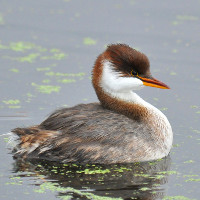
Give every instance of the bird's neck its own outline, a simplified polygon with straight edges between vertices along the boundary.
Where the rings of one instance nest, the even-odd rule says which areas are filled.
[[[111,73],[109,69],[110,69],[110,65],[108,65],[108,62],[101,62],[105,60],[106,60],[105,55],[101,54],[97,59],[94,66],[93,71],[93,77],[92,81],[97,95],[103,107],[112,110],[116,112],[127,116],[132,119],[137,120],[149,121],[150,117],[153,121],[153,118],[157,118],[161,117],[162,118],[166,118],[159,110],[150,104],[145,101],[141,98],[135,93],[131,91],[127,91],[121,90],[119,90],[124,92],[115,92],[108,87],[110,83],[114,82],[119,81],[120,77],[113,77],[114,75],[111,69]],[[104,70],[106,69],[107,71]]]
[[[145,101],[135,93],[131,91],[126,93],[115,93],[104,90],[100,87],[97,87],[96,90],[97,95],[103,107],[114,111],[120,114],[122,114],[134,120],[143,122],[144,123],[150,128],[155,131],[160,138],[164,135],[169,135],[168,139],[170,144],[171,144],[172,138],[172,131],[169,122],[164,114],[159,110],[155,107],[149,103]],[[163,139],[165,138],[164,136]]]
[[[129,92],[120,93],[116,93],[109,91],[106,90],[99,86],[95,88],[96,90],[97,95],[103,107],[124,115],[135,120],[145,120],[151,113],[152,109],[157,109],[150,104],[146,102],[135,93],[131,91]]]

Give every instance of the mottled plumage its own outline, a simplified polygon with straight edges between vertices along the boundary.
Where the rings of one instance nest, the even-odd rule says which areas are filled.
[[[27,128],[17,128],[11,131],[20,137],[18,139],[18,144],[14,149],[14,157],[24,159],[42,159],[61,162],[94,163],[110,164],[113,163],[126,163],[151,160],[161,158],[168,155],[172,144],[172,132],[171,127],[166,117],[157,109],[142,99],[131,90],[141,89],[144,85],[168,89],[168,86],[152,77],[149,68],[149,60],[145,55],[123,44],[117,44],[115,45],[110,45],[96,60],[93,70],[93,86],[101,103],[82,104],[69,108],[64,108],[56,111],[39,125]]]
[[[141,148],[141,144],[135,142],[135,138],[143,140],[144,143],[148,144],[149,140],[153,140],[150,134],[151,130],[142,123],[138,121],[134,121],[127,117],[109,110],[105,109],[98,103],[94,103],[90,104],[83,104],[70,108],[65,108],[54,112],[51,116],[38,126],[33,128],[32,132],[28,129],[29,135],[35,136],[40,132],[48,130],[52,131],[49,139],[41,143],[34,151],[29,153],[29,158],[37,158],[65,162],[79,162],[81,163],[94,162],[98,163],[105,162],[103,163],[128,162],[136,160],[140,153],[144,154],[146,152],[140,152]],[[20,129],[16,129],[12,131],[20,134]],[[32,145],[38,140],[32,141]],[[18,155],[22,156],[20,151]],[[26,156],[26,152],[24,152],[24,156]]]

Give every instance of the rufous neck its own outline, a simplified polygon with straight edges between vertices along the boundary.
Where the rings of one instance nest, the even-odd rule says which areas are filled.
[[[147,103],[142,99],[135,93],[131,92],[123,93],[111,93],[107,91],[105,91],[99,86],[97,86],[95,87],[96,93],[103,107],[124,115],[135,120],[142,120],[147,117],[147,116],[149,112],[147,107],[145,107],[145,103]]]
[[[109,79],[109,76],[107,77],[109,74],[112,76],[112,72],[111,75],[110,72],[105,73],[105,67],[111,67],[104,64],[108,63],[104,61],[108,60],[107,56],[105,54],[101,54],[97,59],[94,66],[93,71],[93,76],[92,80],[93,86],[100,101],[103,107],[112,110],[116,112],[127,116],[130,118],[137,120],[141,120],[147,117],[148,113],[149,113],[147,108],[145,106],[145,101],[142,99],[136,94],[131,91],[123,92],[115,92],[111,89],[109,87],[108,83],[105,84],[105,79]],[[119,79],[115,80],[116,81]]]

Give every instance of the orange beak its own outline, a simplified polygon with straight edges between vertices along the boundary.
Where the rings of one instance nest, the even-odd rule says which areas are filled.
[[[163,89],[170,89],[170,87],[169,87],[165,84],[162,82],[158,80],[153,78],[151,79],[152,78],[147,78],[139,77],[143,82],[144,85],[147,86],[155,87]]]

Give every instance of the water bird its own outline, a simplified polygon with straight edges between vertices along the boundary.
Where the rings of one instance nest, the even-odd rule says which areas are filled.
[[[106,50],[97,57],[92,72],[92,83],[100,103],[79,104],[73,107],[59,109],[54,112],[40,124],[26,128],[16,128],[12,130],[17,143],[13,150],[14,158],[23,160],[40,159],[54,161],[64,163],[72,162],[79,163],[98,163],[102,164],[125,163],[148,161],[160,159],[168,155],[172,146],[173,136],[172,129],[168,120],[162,112],[149,103],[145,101],[134,92],[147,86],[165,89],[170,89],[167,85],[152,76],[150,70],[150,62],[146,55],[136,50],[125,44],[112,44],[107,46]]]

